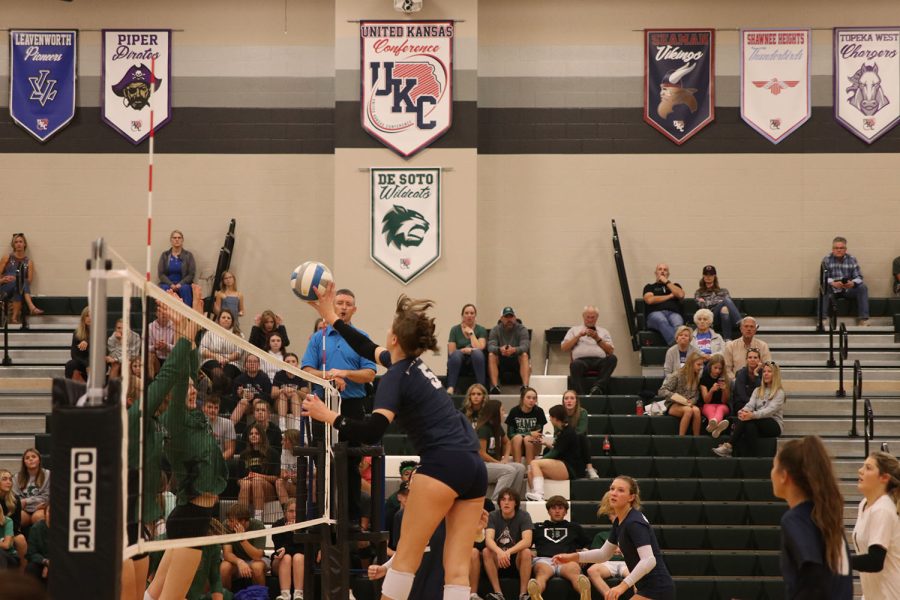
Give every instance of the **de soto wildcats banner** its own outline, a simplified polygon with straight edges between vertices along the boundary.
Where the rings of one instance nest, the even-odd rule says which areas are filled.
[[[135,144],[139,144],[150,135],[152,112],[154,130],[158,130],[170,121],[172,115],[171,106],[171,30],[102,30],[102,50],[103,64],[101,102],[103,120],[122,135]]]
[[[872,143],[895,126],[900,118],[900,27],[884,27],[880,28],[834,28],[834,110],[837,121],[865,142]]]
[[[714,29],[685,29],[675,30],[647,29],[645,33],[645,51],[644,120],[679,146],[689,139],[714,119]]]
[[[362,21],[360,25],[361,47],[361,120],[365,131],[402,156],[409,157],[424,149],[449,130],[452,120],[452,67],[454,25],[452,21]]]
[[[810,29],[754,30],[746,29],[741,31],[741,117],[754,129],[775,144],[785,139],[811,117],[810,74]]]

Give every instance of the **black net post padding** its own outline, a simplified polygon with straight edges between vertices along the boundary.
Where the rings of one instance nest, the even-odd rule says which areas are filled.
[[[118,600],[120,595],[123,540],[122,481],[122,447],[124,435],[122,428],[119,387],[116,382],[111,383],[103,403],[92,406],[75,406],[87,391],[84,384],[64,379],[54,379],[52,391],[53,471],[50,495],[51,516],[49,537],[50,557],[53,567],[50,571],[49,590],[52,598],[91,598],[97,600]]]

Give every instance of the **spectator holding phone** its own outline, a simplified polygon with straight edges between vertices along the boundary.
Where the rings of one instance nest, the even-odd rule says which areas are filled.
[[[826,289],[823,319],[823,327],[825,318],[830,313],[830,308],[837,298],[855,299],[857,303],[858,321],[859,326],[868,326],[869,313],[868,290],[863,278],[857,259],[847,252],[847,242],[846,238],[839,236],[833,239],[831,254],[823,258],[822,266],[825,270],[826,282]]]

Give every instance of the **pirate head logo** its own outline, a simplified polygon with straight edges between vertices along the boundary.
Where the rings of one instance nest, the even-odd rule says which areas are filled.
[[[403,247],[419,246],[423,242],[424,238],[430,227],[428,222],[423,215],[416,211],[408,209],[395,204],[392,209],[388,211],[382,220],[382,229],[388,248],[393,244],[399,249]]]
[[[112,91],[118,96],[123,98],[123,105],[139,111],[149,104],[149,99],[153,92],[158,90],[161,84],[161,80],[153,75],[148,67],[143,62],[140,66],[134,65],[129,68],[119,82],[112,86]]]
[[[688,63],[681,67],[667,72],[660,85],[660,102],[657,109],[657,113],[661,118],[665,119],[674,111],[676,106],[683,104],[687,106],[692,114],[698,110],[698,104],[694,94],[698,92],[696,88],[684,88],[681,80],[696,68],[697,63]]]

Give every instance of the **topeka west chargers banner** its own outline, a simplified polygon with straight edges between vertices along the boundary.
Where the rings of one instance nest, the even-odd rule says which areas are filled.
[[[103,120],[134,144],[138,144],[149,136],[151,128],[151,111],[153,115],[153,129],[158,130],[170,121],[172,115],[171,108],[171,30],[102,30],[102,56],[103,64],[101,101]]]
[[[404,284],[408,284],[437,261],[441,254],[441,168],[371,168],[371,259]]]
[[[644,120],[679,146],[689,139],[714,119],[714,29],[687,29],[673,30],[647,29],[645,35]]]
[[[878,28],[834,28],[834,108],[837,121],[867,143],[871,143],[894,127],[900,118],[900,28],[896,27]]]
[[[410,157],[431,144],[450,129],[452,118],[452,67],[454,25],[452,21],[362,21],[360,25],[361,47],[361,116],[363,129],[382,143],[404,157]]]
[[[754,129],[775,144],[785,139],[811,117],[810,72],[810,29],[776,30],[746,30],[741,30],[741,117]]]
[[[10,30],[10,113],[14,121],[43,143],[70,122],[75,115],[75,93],[77,32],[73,30],[52,30],[48,31]]]

